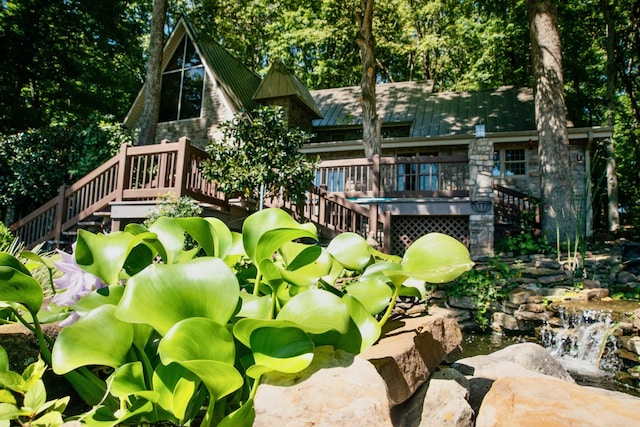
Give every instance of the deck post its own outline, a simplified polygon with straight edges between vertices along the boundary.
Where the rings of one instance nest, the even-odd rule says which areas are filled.
[[[56,209],[55,221],[54,230],[54,237],[56,244],[57,248],[62,236],[62,225],[66,218],[66,210],[67,204],[65,198],[65,194],[67,186],[63,184],[59,187],[58,198]]]
[[[176,159],[176,178],[175,187],[178,192],[178,197],[183,197],[186,193],[188,168],[190,140],[185,136],[179,138],[179,144]]]
[[[392,250],[391,243],[392,239],[391,230],[391,226],[392,216],[390,211],[386,211],[384,215],[383,228],[383,244],[382,251],[390,255]]]
[[[380,154],[374,154],[372,161],[372,185],[373,197],[376,198],[380,197]]]
[[[118,202],[123,200],[124,191],[127,184],[127,175],[130,170],[130,160],[128,156],[128,149],[131,145],[127,143],[123,143],[120,150],[118,164],[118,174],[115,195],[115,201]],[[111,219],[111,231],[120,231],[120,220]]]

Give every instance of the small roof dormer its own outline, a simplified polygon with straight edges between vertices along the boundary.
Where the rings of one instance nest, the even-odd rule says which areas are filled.
[[[278,59],[272,64],[253,97],[253,99],[266,105],[279,105],[283,107],[285,111],[285,116],[291,126],[296,126],[306,130],[310,130],[312,121],[323,117],[307,87]]]

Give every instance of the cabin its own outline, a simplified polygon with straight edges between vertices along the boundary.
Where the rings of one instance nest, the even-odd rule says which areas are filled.
[[[507,86],[490,90],[459,92],[434,92],[433,81],[385,83],[377,86],[377,109],[382,125],[382,154],[371,159],[364,158],[359,86],[311,91],[277,59],[263,78],[250,71],[220,45],[199,35],[186,19],[180,19],[164,48],[160,117],[157,130],[158,139],[144,146],[123,147],[119,155],[83,181],[62,189],[57,199],[10,227],[27,241],[63,241],[63,236],[100,216],[110,221],[106,229],[117,230],[125,223],[142,219],[161,194],[171,191],[196,198],[206,208],[205,213],[235,224],[247,213],[247,205],[227,198],[201,176],[198,165],[207,156],[203,149],[207,142],[218,137],[218,125],[241,111],[250,111],[260,105],[281,105],[289,124],[311,132],[315,136],[301,151],[321,159],[306,204],[292,206],[281,200],[271,200],[269,205],[287,208],[301,221],[315,221],[321,234],[328,237],[344,231],[356,231],[387,252],[401,254],[418,236],[435,231],[452,235],[468,246],[473,257],[492,255],[495,240],[523,227],[539,228],[540,164],[538,154],[533,95],[531,88]],[[590,234],[590,146],[596,140],[613,136],[611,127],[574,128],[570,123],[569,132],[575,198],[581,208],[585,234]],[[143,104],[143,87],[123,122],[132,131],[138,127]]]

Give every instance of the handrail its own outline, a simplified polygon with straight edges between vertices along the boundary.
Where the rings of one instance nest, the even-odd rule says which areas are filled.
[[[312,186],[304,202],[294,204],[286,200],[280,199],[267,201],[267,206],[280,207],[290,212],[297,221],[310,221],[320,228],[324,236],[333,237],[344,232],[354,232],[369,240],[373,239],[378,247],[382,250],[390,250],[390,215],[379,216],[376,204],[365,206],[352,202],[337,194],[328,192],[326,188]]]
[[[496,196],[494,202],[494,213],[496,221],[519,227],[530,227],[534,233],[542,230],[541,222],[540,203],[540,199],[515,190],[495,184],[494,188],[496,192]]]
[[[178,142],[172,143],[164,140],[162,144],[139,146],[122,145],[119,153],[72,185],[60,187],[58,196],[47,202],[33,212],[10,226],[11,231],[29,248],[46,241],[60,242],[64,233],[75,229],[80,222],[107,208],[110,202],[119,201],[153,200],[166,193],[172,192],[180,196],[188,195],[199,201],[225,207],[228,203],[224,194],[217,189],[217,184],[206,179],[201,172],[200,164],[209,157],[205,151],[190,145],[188,138],[181,138]]]

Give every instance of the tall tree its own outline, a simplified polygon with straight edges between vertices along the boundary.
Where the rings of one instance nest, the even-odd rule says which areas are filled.
[[[141,117],[141,128],[138,137],[138,145],[152,144],[155,142],[156,132],[160,106],[160,102],[162,71],[162,61],[164,42],[164,27],[168,6],[168,0],[154,0],[151,21],[151,29],[149,39],[149,45],[144,96],[144,105]]]
[[[376,82],[377,78],[375,62],[375,40],[373,32],[373,22],[374,0],[361,0],[360,5],[360,9],[356,13],[356,18],[359,28],[359,34],[356,41],[360,49],[360,53],[362,65],[361,91],[362,91],[360,100],[362,108],[363,138],[364,152],[366,157],[370,159],[375,155],[381,154],[381,118],[378,116],[376,108]]]
[[[569,156],[566,111],[563,88],[562,52],[557,20],[557,9],[551,0],[527,0],[528,19],[530,29],[532,60],[534,81],[535,109],[538,138],[538,150],[541,166],[541,196],[543,205],[542,220],[543,231],[550,237],[559,232],[563,238],[574,238],[578,233],[576,208]]]
[[[606,65],[607,85],[607,101],[606,126],[613,126],[615,119],[615,112],[617,107],[616,88],[617,75],[616,70],[615,47],[617,37],[613,6],[609,0],[600,0],[600,7],[605,19],[607,32],[606,37],[607,67]],[[608,227],[609,231],[614,232],[618,231],[620,225],[618,199],[618,183],[614,143],[613,138],[608,138],[605,144],[607,195],[607,213]]]

